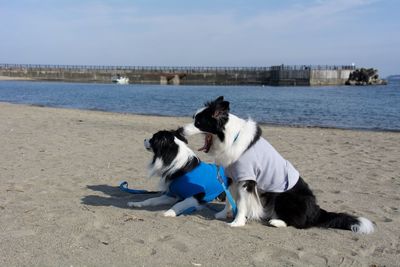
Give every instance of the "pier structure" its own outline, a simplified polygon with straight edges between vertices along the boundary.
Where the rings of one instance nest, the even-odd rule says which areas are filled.
[[[148,66],[106,66],[84,65],[56,65],[14,64],[0,64],[0,76],[16,78],[26,78],[36,80],[79,82],[111,83],[111,78],[116,75],[124,76],[129,78],[130,83],[143,84],[169,84],[178,85],[182,84],[191,85],[259,85],[292,86],[335,85],[343,85],[349,77],[351,72],[355,70],[354,66],[303,65],[297,66],[283,65],[267,67],[170,67]]]

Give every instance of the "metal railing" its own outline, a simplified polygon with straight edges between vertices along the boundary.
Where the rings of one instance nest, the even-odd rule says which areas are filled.
[[[357,67],[354,65],[278,65],[276,66],[271,66],[270,69],[273,70],[355,70]]]
[[[41,69],[39,70],[48,69],[78,70],[110,70],[112,71],[117,70],[138,71],[161,72],[210,72],[233,71],[267,71],[271,69],[268,67],[214,67],[192,66],[122,66],[88,65],[59,65],[37,64],[0,64],[0,69]]]

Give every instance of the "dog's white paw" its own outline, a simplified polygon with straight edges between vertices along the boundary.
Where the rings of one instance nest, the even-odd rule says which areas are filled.
[[[162,214],[166,217],[176,217],[176,212],[174,210],[170,209],[168,210]]]
[[[246,223],[246,221],[244,220],[235,220],[227,225],[231,226],[229,227],[241,227],[245,225]]]
[[[276,219],[272,219],[268,221],[270,222],[269,223],[270,225],[278,228],[287,227],[286,221],[285,223],[283,220]]]
[[[129,202],[127,203],[128,207],[138,207],[139,208],[143,206],[144,205],[140,202]]]

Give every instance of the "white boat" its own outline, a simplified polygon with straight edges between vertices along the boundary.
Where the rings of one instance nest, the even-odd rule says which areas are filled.
[[[112,81],[113,83],[122,84],[129,84],[129,79],[128,77],[124,77],[119,75],[112,77]]]

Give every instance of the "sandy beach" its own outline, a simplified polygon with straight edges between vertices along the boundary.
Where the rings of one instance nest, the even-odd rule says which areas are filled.
[[[165,219],[161,214],[167,207],[148,209],[131,209],[126,206],[127,201],[144,199],[149,196],[134,196],[117,190],[118,181],[126,180],[132,188],[157,190],[158,178],[147,178],[147,165],[150,155],[143,147],[143,140],[158,130],[175,128],[188,122],[191,118],[157,117],[38,107],[0,103],[0,266],[311,266],[398,266],[400,261],[400,152],[400,133],[359,131],[330,129],[263,126],[263,134],[281,154],[293,163],[314,191],[322,207],[330,211],[346,212],[366,217],[376,223],[376,232],[370,235],[357,235],[348,231],[314,228],[301,231],[292,227],[278,229],[252,222],[241,228],[229,228],[225,222],[213,219],[213,211],[206,209],[191,215]],[[201,146],[200,136],[189,140],[193,150]],[[211,161],[204,153],[198,153],[202,160]],[[213,207],[222,208],[221,203],[215,203]]]

